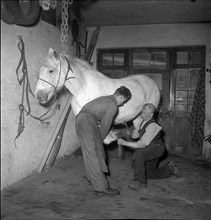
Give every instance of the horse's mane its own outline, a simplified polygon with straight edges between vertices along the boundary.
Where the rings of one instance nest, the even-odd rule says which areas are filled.
[[[73,63],[82,67],[82,68],[91,69],[97,71],[96,68],[95,68],[91,65],[85,60],[80,59],[80,58],[75,57],[70,61]]]

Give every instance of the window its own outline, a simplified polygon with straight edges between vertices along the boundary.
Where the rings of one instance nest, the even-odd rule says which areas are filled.
[[[203,66],[202,60],[203,56],[202,51],[204,51],[200,48],[196,49],[185,49],[177,51],[176,50],[175,71],[175,94],[174,101],[175,111],[178,112],[191,112],[193,102],[196,88],[198,80],[199,80],[199,72],[200,70]]]
[[[125,72],[126,67],[127,55],[127,51],[123,50],[111,49],[107,50],[99,50],[98,55],[98,69],[102,72],[107,76],[111,78],[121,78],[127,75],[126,70]]]
[[[143,48],[130,48],[126,49],[98,49],[98,57],[97,68],[103,73],[107,76],[111,78],[121,78],[133,74],[143,74],[148,76],[154,80],[158,86],[162,94],[162,110],[167,111],[169,100],[169,93],[168,95],[169,87],[169,52],[167,49],[163,49],[155,48],[157,49],[149,48],[151,49]]]
[[[102,65],[105,66],[124,66],[124,54],[122,53],[106,53],[102,55]]]
[[[176,76],[176,90],[175,103],[176,111],[186,111],[190,112],[192,107],[193,101],[197,83],[199,78],[199,74],[197,73],[201,70],[198,68],[194,68],[196,69],[177,69]]]
[[[144,74],[148,76],[154,80],[157,84],[161,92],[163,88],[163,77],[164,75],[165,77],[168,64],[167,61],[167,51],[157,50],[150,49],[146,51],[146,50],[137,49],[133,51],[132,50],[133,57],[132,61],[133,69],[133,73],[138,74]]]
[[[160,69],[165,70],[167,66],[167,52],[159,52],[154,51],[144,52],[139,51],[139,52],[134,51],[133,54],[133,66],[134,68],[151,69]]]
[[[143,74],[148,76],[154,80],[158,86],[161,93],[161,111],[168,112],[170,109],[176,113],[187,113],[191,111],[197,84],[199,77],[199,70],[204,67],[205,57],[205,47],[199,47],[157,48],[148,48],[104,49],[98,49],[98,56],[97,68],[108,77],[113,78],[121,78],[131,74]]]

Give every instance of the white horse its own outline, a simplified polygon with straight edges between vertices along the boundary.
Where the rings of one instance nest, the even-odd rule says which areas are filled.
[[[51,101],[58,91],[62,89],[64,85],[69,90],[72,95],[71,106],[75,115],[77,115],[81,109],[85,104],[98,97],[113,94],[118,87],[125,86],[131,91],[132,95],[131,99],[123,106],[119,108],[119,111],[114,121],[114,124],[121,124],[133,120],[133,124],[135,128],[138,128],[141,122],[140,114],[142,107],[145,103],[152,103],[157,109],[160,99],[160,93],[157,85],[152,79],[144,75],[132,75],[119,79],[112,79],[104,75],[98,71],[86,61],[76,58],[69,60],[62,54],[57,54],[57,52],[50,47],[48,54],[43,64],[40,69],[40,73],[36,87],[35,96],[40,104],[45,104]],[[107,144],[112,141],[104,141]]]

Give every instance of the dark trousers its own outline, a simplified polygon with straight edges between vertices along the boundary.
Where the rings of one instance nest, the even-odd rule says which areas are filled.
[[[171,176],[170,168],[167,164],[161,167],[158,167],[158,163],[160,159],[163,155],[165,151],[165,147],[163,143],[159,143],[155,144],[150,144],[148,147],[136,149],[134,153],[134,157],[132,162],[132,166],[134,171],[134,178],[138,180],[143,183],[147,183],[147,178],[150,179],[158,179],[167,178]]]
[[[105,154],[104,147],[102,143],[100,131],[98,125],[98,120],[90,113],[81,111],[77,116],[76,119],[76,132],[81,146],[85,167],[86,173],[86,177],[90,180],[93,186],[94,190],[99,191],[104,191],[107,187],[108,189],[108,182],[105,176],[104,172],[108,172],[107,167],[105,161]]]

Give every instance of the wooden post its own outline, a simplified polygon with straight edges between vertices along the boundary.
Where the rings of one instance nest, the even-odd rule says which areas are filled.
[[[94,31],[91,39],[89,45],[87,52],[85,56],[85,59],[90,62],[94,49],[96,45],[97,40],[99,35],[100,29],[100,27],[97,27],[95,31]]]
[[[71,98],[70,96],[65,106],[61,116],[52,135],[50,139],[49,143],[43,156],[37,170],[38,172],[42,172],[46,163],[46,161],[47,161],[49,157],[53,147],[56,139],[58,135],[60,129],[66,116],[69,109],[70,107],[71,109]]]
[[[118,144],[118,157],[122,157],[122,145],[120,144]]]
[[[71,106],[70,106],[62,124],[58,134],[56,138],[55,142],[50,153],[50,155],[47,160],[43,169],[48,169],[52,167],[55,161],[61,146],[62,140],[63,135],[65,127],[69,114],[71,110]]]

